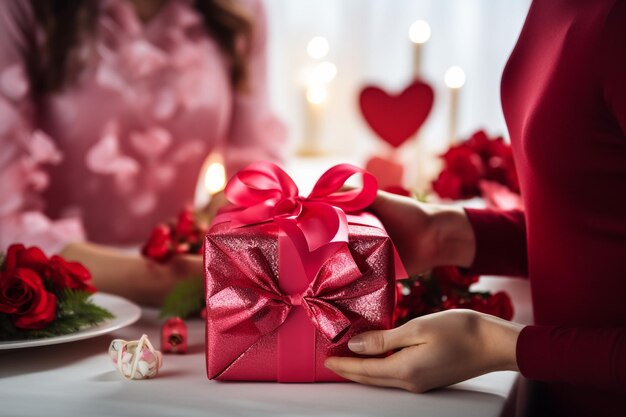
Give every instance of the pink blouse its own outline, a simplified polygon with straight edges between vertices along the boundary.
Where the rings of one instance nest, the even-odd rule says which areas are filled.
[[[255,18],[255,29],[249,62],[250,93],[236,93],[230,85],[227,60],[204,27],[202,19],[188,0],[170,0],[148,23],[142,23],[127,0],[102,0],[95,44],[81,46],[78,52],[85,56],[86,66],[76,82],[58,93],[33,101],[30,95],[21,49],[26,42],[19,28],[20,19],[30,19],[28,27],[36,27],[27,0],[2,0],[0,8],[0,251],[13,242],[38,245],[48,252],[60,251],[67,242],[85,239],[106,244],[133,244],[142,241],[154,225],[172,216],[184,206],[192,203],[199,172],[207,155],[217,146],[224,152],[227,172],[232,173],[253,160],[262,159],[277,160],[284,135],[283,127],[269,111],[265,81],[265,20],[260,0],[245,0]]]

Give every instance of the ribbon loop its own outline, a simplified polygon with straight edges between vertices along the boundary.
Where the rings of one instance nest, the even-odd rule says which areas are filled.
[[[375,200],[377,192],[377,182],[373,176],[361,168],[348,164],[339,164],[326,171],[318,180],[309,196],[305,198],[298,195],[298,188],[288,174],[275,164],[268,162],[255,162],[237,173],[228,183],[225,189],[225,194],[228,200],[237,206],[236,211],[231,213],[232,227],[238,227],[266,222],[283,218],[293,218],[297,227],[305,238],[310,253],[332,242],[347,242],[348,228],[345,213],[364,209]],[[364,179],[361,187],[345,191],[340,191],[348,179],[360,173]]]

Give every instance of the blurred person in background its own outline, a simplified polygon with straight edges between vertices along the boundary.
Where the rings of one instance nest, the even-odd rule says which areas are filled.
[[[2,0],[0,10],[0,251],[15,242],[41,246],[47,254],[56,253],[85,264],[93,274],[95,285],[102,291],[116,293],[143,303],[158,305],[177,279],[202,273],[201,261],[183,257],[167,265],[158,265],[115,247],[136,245],[145,240],[153,227],[193,203],[196,186],[205,157],[216,148],[224,154],[227,176],[256,159],[278,160],[284,134],[282,125],[270,114],[266,86],[266,22],[261,0],[45,0]]]

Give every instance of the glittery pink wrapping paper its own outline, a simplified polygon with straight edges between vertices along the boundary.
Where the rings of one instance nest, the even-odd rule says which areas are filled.
[[[290,279],[279,275],[278,225],[272,222],[229,230],[228,222],[214,225],[205,239],[205,262],[207,309],[206,347],[207,373],[210,379],[227,380],[278,381],[278,335],[280,327],[260,336],[275,312],[265,309],[253,314],[248,322],[225,331],[224,318],[212,313],[208,299],[229,287],[238,288],[241,293],[257,285],[257,280],[278,283],[280,279]],[[315,330],[314,368],[314,381],[344,381],[323,366],[324,360],[330,356],[357,356],[347,348],[347,341],[354,335],[368,330],[387,329],[391,327],[395,298],[395,280],[394,251],[391,240],[382,229],[363,225],[349,224],[349,245],[333,256],[321,266],[328,273],[341,279],[343,262],[352,259],[360,272],[357,280],[338,292],[343,292],[334,304],[350,321],[350,327],[333,342],[328,340],[319,330]],[[253,299],[248,306],[254,312],[255,305]],[[293,310],[302,307],[293,306],[288,314],[293,314]],[[281,259],[282,263],[291,259]],[[360,296],[352,297],[353,293]]]

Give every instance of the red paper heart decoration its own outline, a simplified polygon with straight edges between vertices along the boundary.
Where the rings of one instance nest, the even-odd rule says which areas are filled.
[[[431,111],[434,99],[434,91],[430,85],[420,80],[416,80],[398,95],[391,95],[377,86],[367,86],[360,93],[359,102],[361,111],[366,121],[378,136],[391,145],[396,148],[415,135],[424,122]]]

